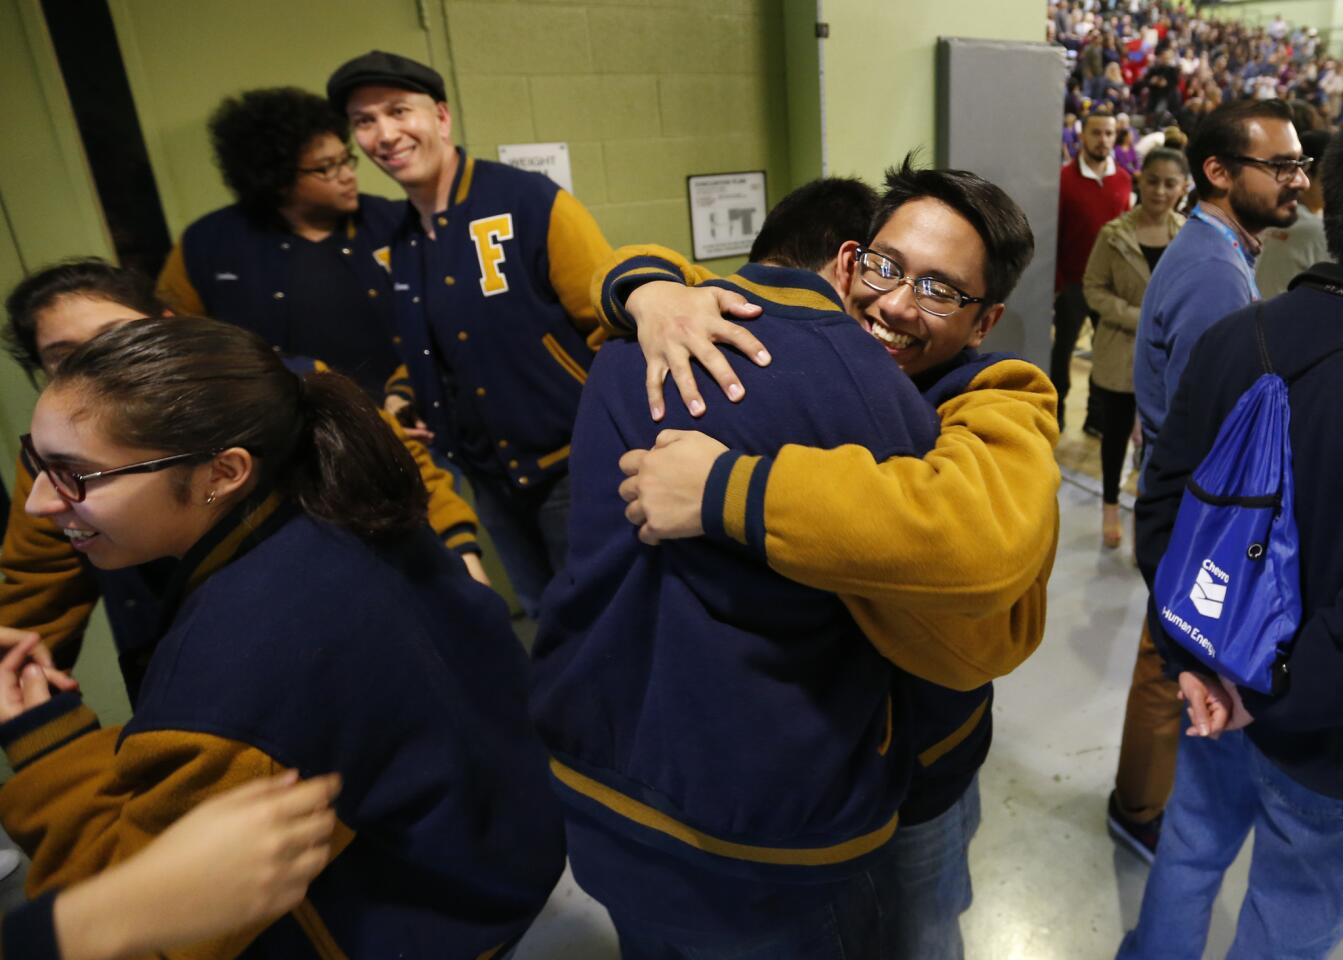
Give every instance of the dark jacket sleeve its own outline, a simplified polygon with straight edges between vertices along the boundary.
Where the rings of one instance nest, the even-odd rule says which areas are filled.
[[[5,913],[0,931],[0,960],[61,960],[53,919],[53,906],[57,891],[51,891],[34,900],[21,904]]]

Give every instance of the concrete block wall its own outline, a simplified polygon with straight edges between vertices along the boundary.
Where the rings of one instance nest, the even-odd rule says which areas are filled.
[[[685,177],[693,174],[766,169],[771,203],[790,189],[781,0],[689,0],[673,5],[640,0],[527,0],[503,3],[443,0],[452,69],[449,98],[463,142],[474,154],[494,160],[498,144],[558,141],[568,142],[576,196],[592,211],[613,244],[656,241],[689,253],[691,241]],[[711,268],[732,268],[740,259],[710,263]]]

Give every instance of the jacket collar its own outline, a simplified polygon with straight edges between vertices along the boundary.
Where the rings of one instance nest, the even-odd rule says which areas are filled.
[[[1288,283],[1288,290],[1294,289],[1300,285],[1306,285],[1339,296],[1343,296],[1343,265],[1330,261],[1324,261],[1316,264],[1299,274]]]
[[[245,554],[268,537],[297,512],[297,508],[285,500],[278,491],[255,493],[236,506],[187,551],[178,565],[166,589],[162,628],[166,631],[182,602],[214,573]]]
[[[747,263],[735,274],[723,279],[708,281],[706,285],[718,286],[738,292],[773,315],[794,319],[813,319],[820,315],[845,311],[843,302],[830,283],[813,271],[758,263]]]

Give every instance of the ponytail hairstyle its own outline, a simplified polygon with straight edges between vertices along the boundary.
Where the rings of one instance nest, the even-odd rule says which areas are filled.
[[[192,317],[139,319],[96,336],[69,355],[52,378],[51,387],[81,391],[87,411],[95,411],[109,437],[122,444],[173,454],[244,447],[257,459],[261,485],[274,487],[315,518],[346,527],[366,540],[410,531],[426,521],[427,494],[412,457],[387,427],[364,392],[343,376],[320,371],[301,379],[286,367],[277,353],[255,334],[228,323]]]

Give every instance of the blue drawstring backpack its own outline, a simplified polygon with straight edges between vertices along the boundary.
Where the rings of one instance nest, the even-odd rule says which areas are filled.
[[[1222,425],[1209,453],[1193,474],[1182,497],[1170,542],[1157,570],[1152,593],[1165,633],[1213,672],[1266,695],[1276,692],[1285,678],[1287,649],[1301,622],[1298,534],[1293,509],[1293,474],[1289,434],[1290,416],[1287,384],[1271,367],[1260,318],[1255,316],[1259,355],[1265,371],[1241,397]]]

